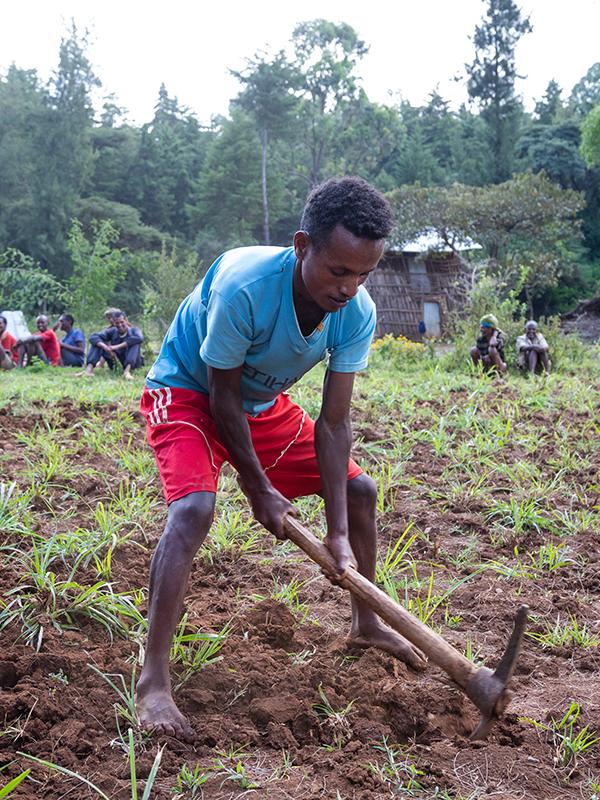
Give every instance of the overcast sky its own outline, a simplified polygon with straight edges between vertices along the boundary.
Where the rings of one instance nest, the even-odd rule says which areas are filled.
[[[227,114],[229,100],[238,92],[238,85],[227,70],[244,68],[245,59],[268,47],[273,51],[285,47],[297,22],[320,18],[351,24],[371,49],[358,68],[370,100],[389,103],[394,93],[414,104],[422,104],[435,86],[455,107],[466,98],[465,87],[452,79],[464,75],[463,65],[472,59],[473,47],[469,39],[488,5],[481,0],[307,0],[295,4],[272,0],[172,0],[158,3],[153,0],[0,0],[0,73],[4,74],[12,61],[22,68],[35,68],[45,81],[56,67],[60,41],[71,18],[91,33],[90,57],[106,94],[115,93],[118,103],[128,109],[128,120],[139,124],[151,120],[160,82],[184,105],[195,111],[202,122],[208,122],[212,114]],[[530,17],[535,30],[519,43],[517,62],[521,74],[528,76],[517,86],[528,108],[541,97],[550,78],[557,79],[565,97],[593,63],[600,61],[600,0],[523,0],[521,7]]]

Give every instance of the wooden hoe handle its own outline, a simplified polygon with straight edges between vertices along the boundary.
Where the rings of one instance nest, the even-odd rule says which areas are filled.
[[[378,614],[392,628],[420,649],[430,660],[443,669],[466,694],[482,713],[481,719],[471,738],[485,738],[493,722],[503,713],[511,698],[507,685],[514,671],[527,621],[527,606],[521,606],[517,612],[511,637],[495,672],[485,667],[476,668],[470,661],[430,628],[420,621],[357,571],[351,567],[339,581],[339,585]],[[337,569],[333,556],[324,544],[291,515],[284,518],[284,529],[287,537],[305,552],[328,575],[337,575]]]
[[[339,581],[339,585],[351,592],[354,597],[364,603],[391,627],[423,651],[428,658],[443,669],[461,688],[465,689],[476,669],[472,663],[436,633],[401,606],[395,602],[385,593],[354,569],[349,569]],[[337,575],[337,568],[333,556],[324,544],[292,516],[287,515],[284,519],[284,528],[286,535],[329,575]]]

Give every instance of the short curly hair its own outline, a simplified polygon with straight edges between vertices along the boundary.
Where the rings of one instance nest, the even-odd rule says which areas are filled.
[[[315,247],[319,248],[324,245],[334,228],[339,224],[358,237],[373,240],[385,239],[390,233],[393,226],[393,211],[387,199],[376,189],[363,179],[353,176],[338,178],[332,178],[314,188],[308,196],[301,218],[301,229],[308,233]]]

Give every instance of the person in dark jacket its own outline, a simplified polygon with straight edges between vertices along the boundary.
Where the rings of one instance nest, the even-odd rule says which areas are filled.
[[[114,369],[115,356],[123,367],[123,378],[132,380],[131,372],[142,365],[141,345],[143,341],[143,336],[139,328],[129,323],[124,312],[118,312],[113,315],[114,325],[102,331],[91,335],[86,369],[84,375],[91,376],[101,357],[103,357],[110,369]]]

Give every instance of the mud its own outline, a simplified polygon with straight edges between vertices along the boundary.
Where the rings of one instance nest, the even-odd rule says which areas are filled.
[[[473,743],[467,738],[477,721],[477,710],[440,670],[432,666],[419,675],[383,652],[350,650],[345,641],[350,619],[349,598],[292,548],[276,546],[265,533],[254,553],[197,556],[185,605],[190,627],[216,633],[229,623],[231,631],[217,661],[196,673],[177,691],[176,699],[198,737],[193,744],[137,735],[137,774],[141,782],[149,773],[159,745],[165,745],[153,797],[233,798],[245,793],[263,798],[318,798],[374,800],[396,796],[528,798],[535,800],[594,796],[590,781],[600,773],[599,747],[563,767],[554,742],[528,719],[543,723],[561,717],[574,699],[583,707],[578,725],[600,730],[600,660],[597,646],[545,649],[527,638],[515,677],[513,703],[485,743]],[[82,783],[29,762],[19,752],[47,759],[88,778],[112,799],[131,798],[129,767],[120,734],[129,727],[114,707],[120,702],[115,692],[91,667],[128,683],[140,657],[140,642],[109,636],[99,624],[74,617],[72,630],[56,630],[48,619],[39,652],[23,643],[17,623],[0,632],[0,763],[3,782],[31,766],[31,777],[10,796],[17,798],[85,798],[97,796]],[[532,630],[542,630],[544,621],[575,615],[579,623],[598,633],[600,562],[596,553],[598,530],[582,530],[567,540],[573,562],[558,570],[510,581],[487,569],[458,587],[429,620],[463,653],[467,647],[490,667],[496,663],[508,638],[517,605],[528,602],[533,614]],[[391,503],[380,515],[382,548],[394,541],[412,519],[421,532],[411,549],[422,583],[407,589],[423,599],[430,570],[436,572],[436,592],[473,573],[481,561],[514,557],[514,542],[493,535],[481,498],[459,494],[448,497],[447,455],[434,456],[430,444],[421,442],[411,452]],[[32,452],[20,437],[49,419],[62,434],[77,474],[52,481],[32,498],[32,529],[41,537],[91,526],[95,507],[113,499],[119,485],[130,486],[135,478],[114,460],[84,444],[79,421],[93,410],[109,425],[120,407],[74,408],[67,403],[49,410],[40,404],[27,419],[0,412],[1,481],[27,490]],[[165,514],[155,471],[134,480],[158,502],[143,527],[132,525],[121,532],[129,538],[112,553],[113,590],[126,593],[147,586],[150,552],[160,536]],[[598,450],[585,473],[572,469],[573,494],[550,494],[545,501],[555,510],[598,505]],[[358,416],[354,429],[363,438],[355,457],[368,461],[368,445],[390,435],[384,424]],[[550,426],[566,421],[557,414],[545,423],[534,459],[549,475],[556,445]],[[274,577],[282,584],[299,578],[302,607],[292,608],[271,598]],[[21,578],[20,566],[10,559],[0,573],[0,588],[6,602]],[[207,776],[195,795],[176,786],[183,763]],[[141,419],[134,414],[120,444],[135,450],[145,448]],[[28,536],[1,531],[1,546],[22,546]],[[521,547],[531,551],[553,537],[535,531]],[[524,454],[518,441],[502,450],[501,459],[509,463]],[[76,579],[89,585],[99,578],[90,564]],[[307,519],[314,526],[322,522],[318,508],[312,506]],[[318,708],[325,696],[333,713],[326,717]],[[423,403],[423,419],[436,413],[435,405]],[[510,497],[508,487],[499,482],[496,495]],[[68,573],[67,564],[54,564],[58,577]],[[574,433],[585,419],[568,419]],[[524,410],[523,424],[534,423],[534,415]],[[394,773],[385,746],[395,751]]]

